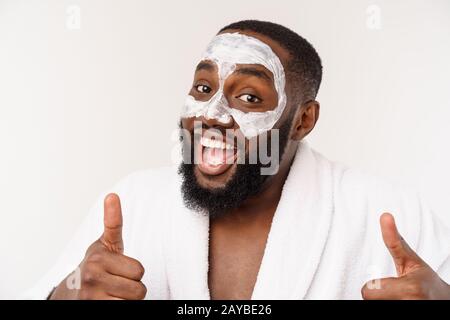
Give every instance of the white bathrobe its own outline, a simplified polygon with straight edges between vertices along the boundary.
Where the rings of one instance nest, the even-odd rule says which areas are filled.
[[[409,244],[446,282],[450,284],[450,232],[432,213],[418,196],[374,178],[330,161],[310,148],[304,141],[300,146],[283,189],[281,198],[274,216],[253,294],[251,299],[361,299],[360,290],[364,283],[371,279],[396,275],[393,261],[383,242],[379,224],[379,216],[384,212],[390,212],[394,215],[400,232]],[[124,220],[123,235],[126,254],[139,260],[146,270],[143,280],[148,289],[147,299],[209,299],[208,278],[208,256],[209,220],[207,216],[191,211],[183,205],[180,189],[180,178],[175,167],[134,173],[126,178],[110,191],[118,193],[121,197]],[[82,261],[86,250],[91,243],[100,237],[103,231],[103,194],[52,270],[24,296],[30,298],[45,299],[51,290]]]

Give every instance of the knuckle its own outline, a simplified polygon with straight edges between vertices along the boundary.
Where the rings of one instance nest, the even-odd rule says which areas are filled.
[[[394,250],[398,250],[403,249],[403,246],[401,241],[397,241],[389,245],[389,248]]]
[[[100,263],[103,259],[103,255],[99,252],[97,251],[92,253],[87,257],[87,261],[91,263]]]
[[[84,284],[89,284],[94,282],[94,278],[95,278],[91,270],[87,269],[83,270],[81,279]]]
[[[416,281],[411,281],[407,286],[407,291],[411,297],[416,299],[420,299],[425,297],[425,291],[423,287],[420,283]]]
[[[415,299],[419,298],[423,296],[424,290],[420,282],[415,279],[410,278],[412,279],[407,279],[404,285],[404,291],[406,294],[406,296],[409,300],[410,298]]]
[[[81,272],[81,279],[82,283],[87,284],[92,284],[97,282],[100,277],[100,276],[99,272],[95,266],[91,266],[93,265],[87,263]]]
[[[143,266],[140,262],[136,260],[135,267],[135,271],[134,271],[136,275],[136,277],[138,277],[140,279],[144,276],[145,272],[145,268]]]
[[[101,244],[100,240],[96,240],[98,241],[93,242],[88,248],[86,251],[86,253],[87,255],[92,254],[90,253],[97,251],[100,247],[101,249]]]
[[[361,289],[361,295],[363,299],[367,299],[368,297],[368,283],[365,283],[363,287]]]
[[[142,283],[141,282],[136,291],[137,298],[140,299],[138,300],[144,299],[147,293],[147,289],[145,285]]]

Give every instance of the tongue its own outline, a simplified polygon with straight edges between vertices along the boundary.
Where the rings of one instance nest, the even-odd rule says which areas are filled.
[[[217,166],[226,163],[226,154],[225,150],[217,148],[211,148],[205,147],[203,151],[203,162],[213,166]]]

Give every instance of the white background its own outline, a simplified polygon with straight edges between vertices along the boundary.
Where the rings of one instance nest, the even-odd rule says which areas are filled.
[[[310,139],[312,145],[330,158],[380,175],[395,182],[413,186],[422,192],[439,214],[450,224],[449,192],[450,82],[450,1],[316,1],[234,1],[120,1],[104,0],[0,1],[0,298],[11,298],[33,284],[53,263],[98,195],[126,174],[139,169],[171,164],[171,134],[177,123],[179,110],[190,85],[194,67],[201,52],[213,35],[224,25],[241,19],[254,18],[278,22],[291,28],[311,41],[321,55],[324,66],[324,77],[318,99],[321,103],[321,118]],[[79,29],[73,19],[73,5],[80,9]]]

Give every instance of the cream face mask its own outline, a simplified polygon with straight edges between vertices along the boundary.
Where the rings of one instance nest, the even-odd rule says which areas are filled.
[[[203,54],[201,60],[208,60],[216,63],[218,71],[219,88],[215,94],[207,101],[199,101],[189,94],[187,97],[181,115],[184,118],[197,117],[203,116],[207,119],[215,119],[225,124],[230,122],[232,117],[239,126],[241,131],[245,137],[249,139],[272,129],[275,124],[280,118],[286,105],[285,82],[285,76],[284,69],[278,57],[267,44],[253,37],[237,33],[224,33],[214,37]],[[278,104],[275,109],[264,112],[244,112],[229,105],[223,91],[225,80],[234,72],[237,64],[258,64],[263,66],[273,73],[274,85],[278,95]]]

